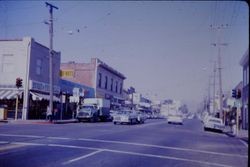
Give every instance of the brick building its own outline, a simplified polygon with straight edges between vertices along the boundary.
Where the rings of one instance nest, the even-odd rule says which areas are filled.
[[[74,63],[76,62],[61,63],[60,70],[61,68],[61,78],[67,80],[78,83],[94,88],[94,97],[99,98],[111,99],[111,104],[116,105],[120,105],[118,104],[124,103],[123,93],[123,83],[126,78],[123,74],[117,71],[103,62],[97,58],[92,58],[90,63]]]

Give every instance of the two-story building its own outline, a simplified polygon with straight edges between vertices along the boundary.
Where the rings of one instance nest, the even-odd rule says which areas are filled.
[[[20,117],[22,116],[23,119],[28,119],[40,118],[44,117],[44,113],[46,112],[46,106],[48,105],[49,95],[49,48],[37,42],[31,37],[25,37],[21,39],[0,40],[0,102],[1,105],[7,105],[9,112],[14,111],[16,106],[15,101],[17,95],[19,95],[19,102],[18,108]],[[53,51],[53,80],[54,94],[53,101],[59,101],[60,88],[59,84],[60,80],[60,65],[61,53],[59,52]],[[23,85],[18,89],[15,84],[16,84],[16,78],[21,78]]]
[[[240,65],[242,66],[243,70],[243,78],[242,95],[242,111],[241,115],[242,119],[242,128],[248,130],[249,123],[248,120],[249,102],[248,104],[249,96],[249,49],[247,49],[247,50],[243,56],[242,57],[240,61]]]
[[[111,103],[113,106],[123,104],[121,103],[124,103],[123,93],[122,95],[123,89],[123,83],[126,78],[123,74],[117,71],[102,61],[97,58],[92,58],[90,63],[74,63],[76,62],[61,63],[61,75],[62,79],[63,79],[78,83],[94,88],[94,97],[97,98],[101,98],[110,99]]]

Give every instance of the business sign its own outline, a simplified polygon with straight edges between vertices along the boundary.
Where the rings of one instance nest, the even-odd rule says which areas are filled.
[[[69,98],[70,103],[74,102],[75,103],[79,103],[80,98],[76,96],[71,96],[69,97],[70,99]]]
[[[60,75],[61,77],[70,78],[74,77],[74,71],[72,70],[60,70]]]
[[[72,91],[73,92],[73,96],[78,97],[84,97],[84,89],[80,88],[74,87]]]
[[[50,91],[50,85],[46,83],[42,82],[34,81],[35,80],[30,80],[31,89],[34,90],[38,91],[45,92],[49,93]],[[54,93],[59,94],[60,92],[60,87],[55,85],[53,87]]]

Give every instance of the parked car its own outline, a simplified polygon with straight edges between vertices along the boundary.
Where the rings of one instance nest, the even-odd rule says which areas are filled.
[[[140,123],[144,123],[147,118],[146,114],[142,112],[138,111],[137,114],[137,122]]]
[[[127,110],[122,110],[124,111],[119,111],[118,113],[114,115],[113,119],[113,123],[115,124],[120,123],[120,124],[122,123],[133,124],[137,123],[138,115],[135,111]]]
[[[222,132],[224,130],[225,126],[223,123],[222,119],[214,117],[208,116],[204,121],[204,128],[205,132],[207,130],[216,130]]]
[[[182,126],[183,122],[183,119],[181,115],[168,115],[167,120],[168,120],[168,124],[172,123],[177,124],[181,124]]]
[[[114,116],[120,113],[120,110],[110,110],[110,115],[112,121],[114,117]]]

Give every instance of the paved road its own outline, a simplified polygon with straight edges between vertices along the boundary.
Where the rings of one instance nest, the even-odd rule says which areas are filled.
[[[164,166],[176,167],[181,166],[190,167],[213,166],[222,166],[226,167],[230,166],[241,167],[248,166],[248,147],[238,139],[229,137],[224,134],[211,132],[204,132],[200,121],[196,120],[185,120],[184,125],[177,125],[167,124],[165,120],[161,119],[159,120],[147,120],[145,124],[135,125],[113,125],[112,122],[90,123],[52,124],[0,124],[0,166],[27,166],[77,166],[118,167],[136,167],[140,166],[147,167]]]

